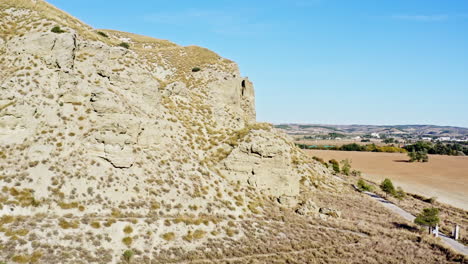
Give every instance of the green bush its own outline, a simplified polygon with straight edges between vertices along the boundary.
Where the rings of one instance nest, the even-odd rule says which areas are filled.
[[[67,32],[63,30],[59,27],[61,26],[56,26],[52,28],[51,31],[51,32],[60,34],[61,33]]]
[[[97,34],[106,38],[110,37],[105,33],[101,31],[98,31]]]
[[[351,162],[347,159],[341,161],[342,166],[341,167],[341,172],[346,175],[350,175],[351,169]]]
[[[339,173],[340,171],[340,169],[338,161],[337,161],[334,159],[330,160],[329,159],[329,163],[333,166],[332,167],[335,173]]]
[[[192,72],[198,72],[202,70],[198,67],[194,67],[193,69],[192,67]]]
[[[396,191],[394,186],[390,179],[386,178],[381,184],[380,187],[386,194],[395,195]]]
[[[124,251],[123,255],[124,259],[128,262],[130,262],[131,258],[134,256],[134,252],[133,251],[129,249],[129,250]]]
[[[357,185],[358,189],[362,191],[372,191],[373,189],[373,187],[365,182],[362,178],[358,180]]]
[[[397,190],[395,192],[394,197],[400,200],[404,199],[406,196],[406,194],[401,187],[397,187]]]
[[[128,49],[130,48],[130,44],[126,43],[127,42],[123,42],[118,45],[118,46]]]

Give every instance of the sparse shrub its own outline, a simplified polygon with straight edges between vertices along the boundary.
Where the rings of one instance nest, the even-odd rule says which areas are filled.
[[[329,162],[332,166],[333,170],[335,173],[339,173],[340,171],[340,169],[338,161],[334,160],[336,159],[333,159],[329,160]]]
[[[193,67],[195,68],[192,68],[192,72],[197,72],[201,71],[201,68],[197,67]]]
[[[133,243],[133,239],[130,237],[124,237],[122,240],[122,241],[125,245],[129,246]]]
[[[255,214],[259,214],[261,212],[256,208],[260,206],[261,205],[256,202],[250,201],[252,202],[249,202],[248,206],[247,206],[251,212]]]
[[[93,222],[89,225],[92,225],[90,226],[96,229],[100,228],[101,226],[99,222]]]
[[[365,182],[365,180],[361,178],[361,179],[358,180],[357,185],[358,189],[362,191],[372,191],[373,189],[373,187]]]
[[[197,240],[203,238],[205,236],[206,232],[202,230],[198,229],[193,232],[192,231],[188,231],[187,235],[183,236],[182,238],[187,241],[190,242],[194,240]]]
[[[98,31],[97,34],[106,38],[110,37],[105,33],[101,31]]]
[[[165,240],[168,241],[171,241],[175,239],[175,234],[173,232],[170,232],[166,233],[160,236]]]
[[[186,241],[191,242],[193,239],[193,235],[191,231],[187,231],[189,232],[184,236],[182,238]]]
[[[404,191],[401,187],[397,187],[397,191],[396,189],[394,196],[396,196],[394,197],[400,200],[404,199],[406,197],[406,193]]]
[[[123,256],[125,260],[125,261],[130,262],[132,257],[134,256],[134,252],[132,250],[128,249],[129,250],[125,250],[123,254]]]
[[[61,26],[56,26],[52,28],[51,31],[51,32],[59,34],[62,33],[67,32],[63,30],[59,27]]]
[[[79,222],[75,220],[76,221],[71,221],[69,222],[63,219],[60,219],[59,222],[59,226],[64,229],[75,229],[79,227]]]
[[[342,166],[341,167],[341,172],[346,175],[348,176],[350,174],[351,166],[351,162],[347,159],[341,161]]]
[[[127,42],[123,42],[118,45],[118,46],[128,49],[130,48],[130,44],[126,43]]]
[[[205,231],[198,229],[194,231],[193,236],[194,239],[200,239],[204,237],[206,233]]]
[[[229,228],[226,230],[226,234],[230,237],[232,237],[236,234],[236,230],[234,229]]]
[[[433,204],[436,202],[437,198],[438,197],[432,197],[428,198],[424,198],[423,201],[428,203]]]
[[[123,229],[124,233],[129,234],[133,232],[133,228],[130,226],[128,225]]]
[[[314,159],[314,160],[319,162],[327,167],[328,167],[328,165],[322,158],[315,156],[313,156],[312,159]]]

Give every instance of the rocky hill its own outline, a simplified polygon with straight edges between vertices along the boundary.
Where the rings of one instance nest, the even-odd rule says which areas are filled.
[[[269,125],[255,122],[254,89],[248,78],[242,77],[236,64],[204,48],[193,46],[183,47],[167,41],[111,30],[96,30],[41,0],[0,0],[0,263],[135,263],[240,262],[256,261],[282,263],[289,258],[298,262],[307,259],[329,259],[327,252],[342,250],[341,245],[350,245],[364,237],[368,243],[377,238],[368,226],[353,227],[353,218],[347,220],[345,200],[364,210],[371,202],[353,194],[343,179],[331,174],[327,168],[303,155],[286,136]],[[450,260],[444,249],[431,249],[432,242],[424,242],[421,251],[413,254],[418,260]],[[344,260],[349,252],[344,250],[331,258]],[[398,240],[387,231],[392,243]],[[408,235],[406,239],[411,243],[413,235]],[[355,246],[365,247],[365,242]]]

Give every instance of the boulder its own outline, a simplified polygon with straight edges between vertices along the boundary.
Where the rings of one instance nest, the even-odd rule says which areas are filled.
[[[319,213],[325,215],[330,216],[336,218],[340,218],[341,216],[341,212],[338,210],[330,208],[320,208]]]
[[[317,214],[319,211],[319,207],[313,202],[314,201],[308,200],[304,202],[302,202],[299,204],[299,208],[296,209],[296,213],[297,213],[304,216],[313,215]]]

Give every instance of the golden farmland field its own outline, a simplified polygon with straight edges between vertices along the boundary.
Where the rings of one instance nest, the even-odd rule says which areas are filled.
[[[406,154],[394,153],[358,152],[315,150],[305,150],[310,155],[322,158],[327,161],[331,159],[335,159],[339,161],[346,159],[351,160],[353,169],[359,170],[363,173],[363,177],[376,182],[380,182],[385,178],[389,178],[394,182],[396,186],[400,186],[407,192],[423,195],[427,197],[437,197],[438,201],[452,205],[463,209],[468,210],[468,157],[435,155],[429,155],[429,163],[411,163],[407,162],[408,158]]]

